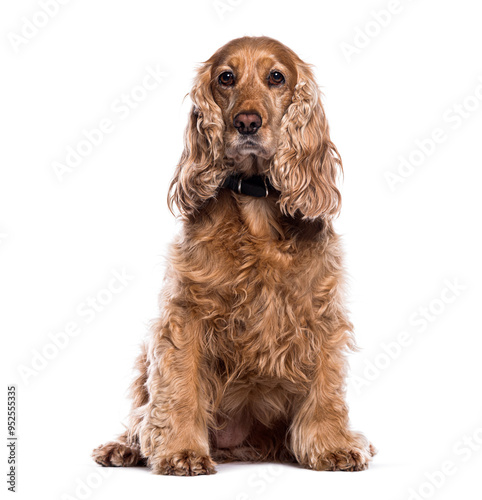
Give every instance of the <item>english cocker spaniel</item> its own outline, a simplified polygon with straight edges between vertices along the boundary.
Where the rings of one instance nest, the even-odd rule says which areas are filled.
[[[363,435],[350,430],[344,394],[345,352],[354,346],[351,325],[344,305],[342,251],[332,221],[340,210],[341,198],[335,182],[342,168],[338,151],[332,142],[319,91],[309,65],[283,44],[266,37],[243,37],[227,43],[199,68],[190,96],[193,103],[185,136],[185,147],[170,188],[169,207],[177,206],[183,221],[182,233],[171,246],[166,282],[160,301],[161,312],[137,361],[138,375],[132,386],[133,405],[126,433],[93,451],[94,460],[103,466],[132,466],[146,463],[154,473],[185,476],[215,473],[215,462],[240,461],[272,461],[297,463],[310,469],[356,471],[366,469],[375,451]]]

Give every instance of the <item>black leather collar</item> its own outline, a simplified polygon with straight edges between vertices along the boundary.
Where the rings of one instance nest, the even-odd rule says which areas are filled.
[[[259,198],[267,197],[272,192],[276,192],[276,191],[269,181],[268,177],[256,175],[246,178],[242,177],[239,175],[230,175],[225,181],[222,187],[228,188],[236,193]]]

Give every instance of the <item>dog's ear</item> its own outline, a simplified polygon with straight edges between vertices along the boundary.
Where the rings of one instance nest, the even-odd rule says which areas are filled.
[[[205,201],[214,196],[222,181],[222,171],[221,164],[223,152],[223,145],[224,123],[222,117],[221,110],[214,100],[211,88],[211,64],[208,60],[198,71],[190,96],[193,103],[184,137],[184,149],[169,190],[168,203],[170,210],[173,211],[173,205],[177,206],[182,216],[189,217],[196,213]]]
[[[282,121],[279,147],[270,167],[271,183],[281,192],[279,203],[282,212],[293,217],[298,211],[306,219],[331,218],[339,212],[341,204],[341,196],[336,184],[338,176],[342,171],[342,163],[336,148],[330,139],[329,128],[321,101],[321,94],[308,65],[300,62],[298,66],[298,78],[291,103],[284,115]]]

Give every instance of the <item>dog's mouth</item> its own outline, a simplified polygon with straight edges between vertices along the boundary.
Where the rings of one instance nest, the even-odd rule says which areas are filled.
[[[244,137],[237,137],[229,146],[226,151],[227,156],[234,158],[245,157],[250,155],[254,155],[259,156],[264,158],[268,158],[268,151],[266,147],[265,147],[261,138],[257,136],[246,136]]]
[[[241,145],[252,146],[259,147],[260,145],[259,138],[258,140],[257,136],[246,136],[248,137],[241,138],[239,142],[240,142]]]
[[[260,141],[257,137],[253,136],[243,137],[237,140],[237,148],[239,152],[244,151],[255,152],[260,151],[264,149]]]

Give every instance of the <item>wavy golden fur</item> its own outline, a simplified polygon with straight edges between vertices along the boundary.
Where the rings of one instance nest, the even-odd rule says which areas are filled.
[[[343,265],[339,239],[333,229],[332,220],[339,212],[341,200],[336,182],[341,170],[341,160],[329,134],[329,128],[312,71],[293,51],[273,39],[244,37],[229,42],[200,67],[190,95],[193,103],[185,136],[185,148],[171,184],[169,206],[180,210],[184,229],[171,248],[166,283],[160,302],[161,312],[137,362],[139,374],[132,387],[133,405],[127,431],[116,440],[94,450],[95,461],[106,466],[127,466],[147,463],[154,473],[180,475],[215,473],[215,462],[236,461],[271,461],[294,462],[316,470],[365,470],[375,451],[363,435],[349,429],[347,406],[344,399],[345,352],[355,346],[343,301]],[[226,177],[235,174],[244,178],[256,175],[268,178],[273,187],[265,199],[247,196],[222,187]]]

